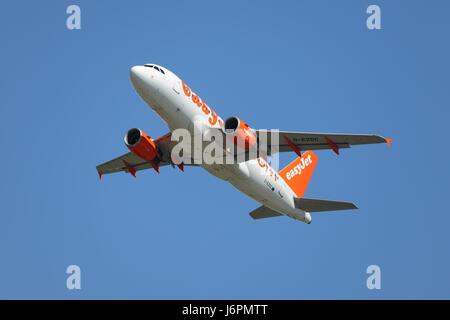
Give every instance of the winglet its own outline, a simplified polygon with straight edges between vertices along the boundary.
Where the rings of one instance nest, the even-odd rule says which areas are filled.
[[[123,161],[123,162],[129,173],[134,177],[136,177],[136,170],[128,163],[124,160]]]
[[[179,168],[183,173],[184,171],[184,164],[182,161],[181,163],[176,166]]]
[[[327,143],[334,152],[338,155],[339,155],[339,148],[336,143],[326,136],[325,135],[325,139]]]
[[[300,157],[302,157],[301,151],[300,150],[297,145],[296,145],[285,135],[284,134],[284,138],[292,150]]]
[[[100,180],[102,180],[102,176],[103,174],[98,170],[97,170],[99,177]]]
[[[390,147],[392,143],[392,139],[388,138],[386,138],[385,141],[389,147]]]

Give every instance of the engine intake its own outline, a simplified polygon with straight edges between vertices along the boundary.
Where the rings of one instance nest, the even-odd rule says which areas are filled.
[[[225,120],[224,129],[226,134],[227,133],[233,133],[236,131],[239,126],[240,122],[238,118],[236,117],[230,117]]]
[[[247,151],[252,148],[257,144],[257,137],[253,131],[245,122],[240,119],[236,117],[228,117],[224,123],[223,130],[227,137],[232,138],[235,145],[236,145],[241,149],[243,149]]]
[[[128,131],[125,138],[125,144],[129,147],[135,146],[140,140],[141,136],[141,132],[139,129],[135,128],[133,128]]]

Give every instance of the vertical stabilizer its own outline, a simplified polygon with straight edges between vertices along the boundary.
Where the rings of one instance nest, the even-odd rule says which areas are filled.
[[[281,176],[293,191],[297,198],[303,197],[305,193],[310,180],[318,160],[318,157],[311,151],[306,151],[301,157],[297,158],[279,172],[280,178]]]

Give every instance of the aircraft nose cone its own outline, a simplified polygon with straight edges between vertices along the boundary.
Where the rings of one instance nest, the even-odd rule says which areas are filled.
[[[145,73],[145,67],[143,66],[133,66],[130,70],[130,76],[131,80],[136,87],[136,85],[138,86],[143,82]]]

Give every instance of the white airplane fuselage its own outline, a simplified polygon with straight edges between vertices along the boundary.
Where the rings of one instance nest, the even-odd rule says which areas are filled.
[[[223,121],[210,107],[201,108],[193,102],[191,94],[199,97],[189,90],[189,96],[185,91],[182,80],[166,68],[153,64],[144,66],[135,66],[131,68],[130,73],[131,80],[135,89],[142,98],[167,124],[171,131],[181,128],[194,132],[203,132],[210,128],[221,128]],[[271,166],[267,161],[261,157],[240,163],[228,164],[200,164],[203,168],[216,177],[229,182],[239,190],[263,205],[275,211],[306,223],[311,223],[311,217],[309,213],[295,207],[294,201],[295,195],[293,191]],[[163,72],[157,70],[153,66],[161,68]]]

